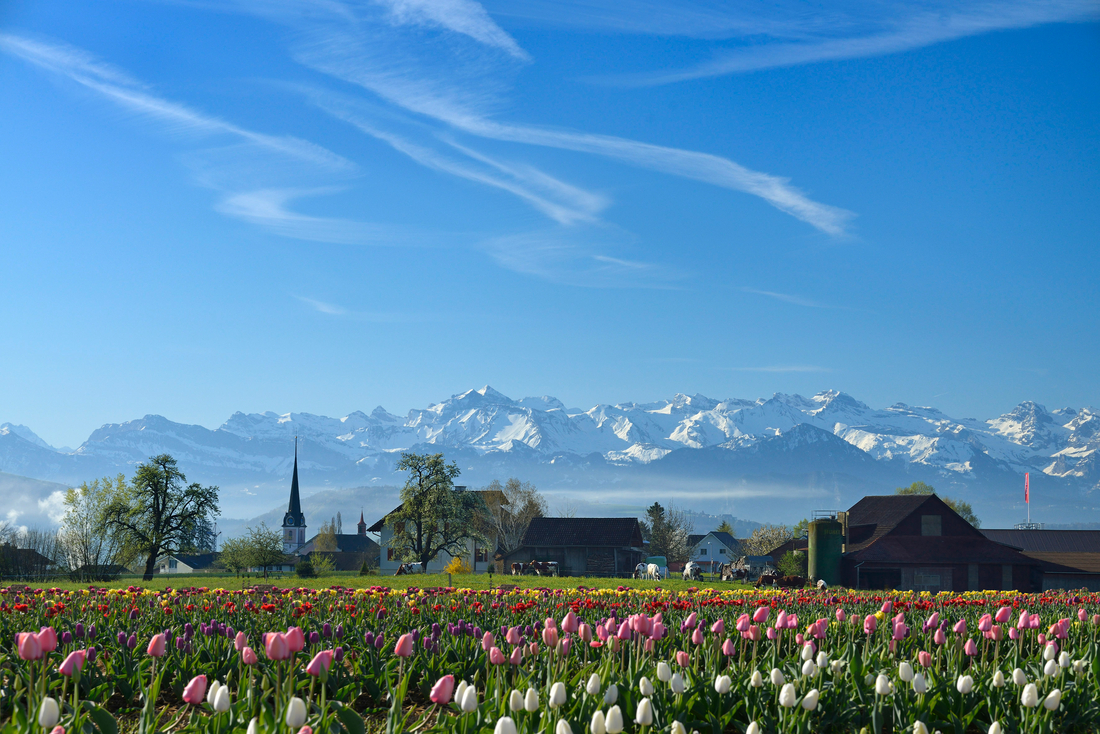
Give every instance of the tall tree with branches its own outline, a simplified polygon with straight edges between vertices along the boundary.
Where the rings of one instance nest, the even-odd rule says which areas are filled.
[[[547,502],[535,486],[529,482],[522,482],[514,477],[509,479],[503,484],[498,480],[494,480],[483,490],[483,496],[489,510],[487,521],[486,535],[495,535],[499,549],[506,554],[518,548],[532,519],[547,515]]]
[[[485,535],[477,517],[489,513],[485,503],[478,493],[454,490],[453,480],[461,472],[454,462],[446,463],[442,453],[433,455],[405,453],[395,468],[408,472],[408,478],[401,492],[402,506],[386,518],[393,531],[390,545],[403,560],[421,563],[423,568],[442,551],[454,556],[465,555],[469,540],[485,542]]]
[[[159,557],[166,553],[175,553],[190,550],[198,526],[205,520],[219,513],[217,486],[205,487],[195,483],[188,485],[174,458],[167,454],[152,457],[139,466],[126,494],[115,499],[105,512],[105,525],[110,530],[124,533],[132,545],[146,558],[143,580],[151,580]]]

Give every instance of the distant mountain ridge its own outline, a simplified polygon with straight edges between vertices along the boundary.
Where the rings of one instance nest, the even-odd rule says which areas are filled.
[[[680,394],[652,403],[601,404],[587,410],[570,409],[551,396],[512,399],[489,387],[468,391],[400,417],[381,408],[334,418],[302,413],[235,413],[218,429],[177,423],[156,415],[99,428],[75,451],[55,450],[24,426],[0,425],[0,471],[67,484],[131,469],[152,454],[168,452],[177,458],[191,480],[222,485],[229,506],[256,494],[282,491],[291,469],[291,443],[297,434],[304,485],[315,489],[402,484],[392,467],[402,450],[443,452],[458,462],[465,482],[477,484],[514,475],[534,480],[549,491],[669,487],[704,497],[723,493],[739,502],[738,486],[751,493],[780,487],[841,503],[854,493],[891,491],[893,483],[920,479],[981,502],[985,496],[1009,491],[1014,501],[1024,472],[1031,472],[1033,489],[1050,489],[1047,497],[1092,510],[1091,496],[1100,486],[1100,418],[1092,408],[1048,410],[1035,402],[1023,402],[1011,412],[989,420],[955,419],[936,409],[902,404],[876,410],[845,393],[831,390],[808,397],[778,394],[766,399],[718,399]]]

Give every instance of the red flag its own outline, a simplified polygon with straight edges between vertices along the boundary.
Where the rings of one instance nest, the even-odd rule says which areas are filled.
[[[1025,503],[1029,503],[1029,473],[1025,473]]]

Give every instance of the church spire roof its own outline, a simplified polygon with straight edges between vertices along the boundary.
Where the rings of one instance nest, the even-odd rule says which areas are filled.
[[[295,524],[300,526],[304,525],[304,516],[301,510],[299,487],[297,459],[297,437],[295,437],[294,461],[292,479],[289,503],[287,512],[288,518],[292,517],[295,521]]]

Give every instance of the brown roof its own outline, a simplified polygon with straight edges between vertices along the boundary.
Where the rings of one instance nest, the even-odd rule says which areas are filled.
[[[1100,530],[1027,530],[1005,529],[982,529],[982,534],[994,541],[1018,548],[1027,553],[1075,553],[1100,554]]]
[[[846,552],[855,552],[867,547],[892,530],[902,521],[936,495],[887,495],[883,496],[865,496],[848,511],[848,522],[850,542],[846,548]]]
[[[808,538],[796,538],[788,541],[770,551],[765,555],[770,556],[777,562],[785,554],[792,551],[808,551]]]
[[[402,503],[389,513],[381,518],[367,529],[368,532],[381,532],[386,524],[386,519],[391,515],[399,511],[404,507]],[[474,490],[471,492],[484,496],[493,493],[487,490]],[[507,499],[503,492],[494,492],[500,495],[501,504],[508,504]]]
[[[996,543],[980,536],[897,536],[883,537],[855,552],[845,555],[859,561],[938,565],[960,563],[1040,565],[1039,561],[1029,557],[1007,546]]]
[[[1090,573],[1100,573],[1100,554],[1092,553],[1027,552],[1023,554],[1043,562],[1045,570],[1049,573],[1071,573],[1075,571]]]
[[[596,547],[628,547],[641,548],[643,544],[640,524],[636,518],[555,518],[539,517],[532,520],[524,535],[521,546]]]

